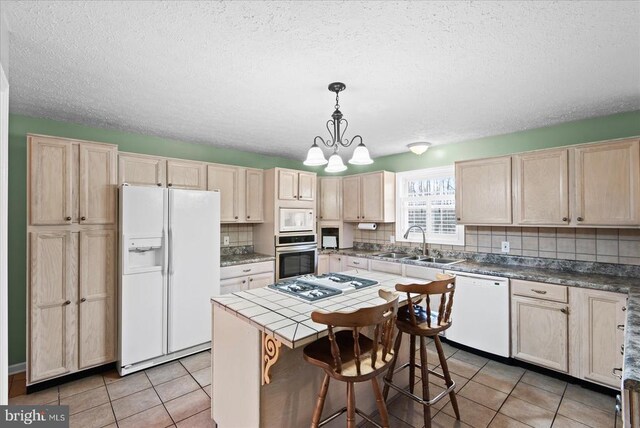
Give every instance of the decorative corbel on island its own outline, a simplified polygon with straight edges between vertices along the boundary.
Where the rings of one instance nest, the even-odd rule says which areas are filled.
[[[270,369],[278,360],[282,343],[274,337],[262,331],[262,374],[261,379],[263,385],[271,383]]]

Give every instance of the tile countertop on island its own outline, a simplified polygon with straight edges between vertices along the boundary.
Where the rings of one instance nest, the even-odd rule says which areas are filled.
[[[224,267],[237,265],[251,263],[256,263],[268,261],[274,261],[276,257],[258,253],[247,253],[244,254],[221,255],[220,259],[220,263],[221,267]]]

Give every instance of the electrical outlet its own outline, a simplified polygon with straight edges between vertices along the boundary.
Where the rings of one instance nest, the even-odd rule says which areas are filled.
[[[510,243],[507,241],[502,241],[501,246],[501,251],[504,253],[508,253],[510,250]]]
[[[393,244],[395,243],[395,237],[394,235],[390,235],[389,238],[390,243]]]
[[[223,245],[228,246],[230,245],[230,241],[229,236],[224,236],[223,239]]]

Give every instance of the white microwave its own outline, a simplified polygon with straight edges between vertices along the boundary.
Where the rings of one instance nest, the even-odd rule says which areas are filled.
[[[280,208],[279,217],[279,232],[292,232],[313,231],[315,220],[314,210],[307,208],[303,209],[291,208]]]

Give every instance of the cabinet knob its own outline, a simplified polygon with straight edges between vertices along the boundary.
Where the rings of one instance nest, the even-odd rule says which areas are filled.
[[[568,220],[568,218],[567,217],[563,217],[562,220],[562,221],[567,222]]]
[[[87,299],[83,297],[83,299],[82,297],[80,301],[82,302],[86,302]]]
[[[69,216],[64,219],[67,221],[71,221],[71,217]]]
[[[172,187],[172,183],[168,183],[167,185],[168,187]]]
[[[619,375],[615,373],[617,372],[622,372],[622,368],[613,368],[612,371],[612,375],[620,379],[622,379],[622,375],[621,374]]]
[[[250,219],[252,217],[248,216],[247,215],[247,219]]]
[[[624,345],[621,345],[620,350],[620,354],[623,355],[624,355]]]
[[[242,284],[245,284],[246,282],[246,280],[244,280],[243,279]]]
[[[621,324],[619,325],[617,325],[617,329],[620,330],[624,330],[625,326],[626,325]]]
[[[86,219],[85,215],[84,217],[83,215],[81,218],[82,221],[85,221]]]
[[[621,310],[623,311],[623,312],[627,310],[626,306],[623,306]]]
[[[64,302],[64,305],[69,305],[72,303],[70,302],[72,301],[68,300]]]
[[[324,216],[320,216],[320,219],[324,218],[322,217]]]
[[[238,219],[238,216],[233,217],[236,219]]]
[[[159,187],[163,186],[162,185],[162,183],[158,182],[157,185]]]
[[[583,218],[581,217],[577,217],[577,221],[583,221]]]
[[[457,217],[457,221],[460,221],[462,219],[459,217]]]
[[[252,282],[253,280],[253,278],[250,278],[249,281]]]
[[[565,314],[569,313],[568,312],[568,309],[567,308],[564,308],[560,309],[561,312]]]

